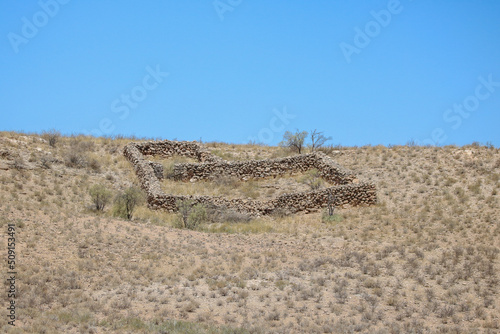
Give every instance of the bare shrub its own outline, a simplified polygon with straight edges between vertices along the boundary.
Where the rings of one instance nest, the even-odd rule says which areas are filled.
[[[93,171],[97,173],[99,173],[101,170],[101,165],[99,161],[97,159],[93,158],[94,159],[90,159],[90,161],[88,163],[88,167]]]
[[[101,164],[98,159],[89,157],[88,152],[93,151],[95,148],[94,142],[90,141],[83,140],[82,137],[74,137],[71,141],[66,153],[65,164],[67,167],[74,168],[88,168],[92,171],[98,173],[101,171]]]
[[[69,152],[66,156],[65,162],[65,166],[67,167],[74,168],[85,168],[87,165],[87,161],[86,157],[77,152]]]
[[[328,141],[332,139],[332,137],[325,137],[322,132],[318,132],[316,129],[311,132],[310,133],[311,144],[310,145],[312,151],[314,151],[320,148],[324,145],[326,141]]]
[[[57,159],[54,158],[48,155],[44,155],[40,160],[41,167],[46,169],[50,169],[52,165],[52,163],[57,162]]]
[[[61,136],[61,133],[58,131],[54,129],[53,129],[46,131],[42,132],[42,138],[44,138],[48,142],[51,147],[55,147]]]
[[[440,318],[445,318],[453,316],[455,312],[455,308],[453,306],[449,305],[445,305],[440,309],[439,310],[437,316]]]
[[[225,222],[232,223],[249,222],[252,217],[248,213],[244,213],[233,210],[215,209],[209,210],[209,217],[212,222]]]
[[[330,155],[336,150],[334,146],[332,145],[326,145],[328,146],[323,146],[316,149],[316,150],[324,153],[328,155]]]
[[[89,140],[84,137],[79,136],[77,137],[72,137],[71,141],[70,142],[71,149],[82,153],[90,152],[95,150],[95,145],[93,141]]]
[[[20,157],[16,157],[12,163],[12,166],[17,170],[21,170],[26,169],[26,166],[23,159]]]
[[[271,215],[278,218],[283,218],[292,214],[292,213],[290,210],[290,209],[283,207],[277,207],[272,210]]]
[[[342,279],[343,280],[338,281],[334,287],[334,293],[338,303],[343,304],[347,301],[347,289],[348,283],[346,280]]]
[[[229,209],[218,207],[211,205],[206,205],[199,203],[195,203],[190,200],[180,200],[176,203],[179,214],[179,219],[176,225],[181,228],[196,229],[203,223],[243,223],[248,222],[253,218],[250,214]]]

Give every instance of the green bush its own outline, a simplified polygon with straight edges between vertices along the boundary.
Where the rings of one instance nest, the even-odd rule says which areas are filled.
[[[95,184],[97,185],[93,185],[89,190],[89,193],[91,197],[94,208],[98,211],[103,211],[105,207],[110,201],[112,197],[112,193],[105,186],[100,184]]]
[[[197,228],[202,222],[207,221],[207,211],[203,204],[199,203],[195,204],[190,200],[186,200],[182,201],[180,200],[176,203],[178,208],[180,216],[179,227],[190,229],[192,230]]]
[[[131,186],[123,192],[122,192],[115,198],[114,215],[123,218],[130,220],[132,218],[135,207],[143,202],[144,198],[141,190],[135,187]]]
[[[306,137],[309,133],[305,131],[299,132],[298,130],[294,133],[288,131],[287,130],[283,136],[283,141],[279,143],[280,148],[281,147],[286,147],[300,154],[302,153],[302,150],[304,145],[304,141]]]

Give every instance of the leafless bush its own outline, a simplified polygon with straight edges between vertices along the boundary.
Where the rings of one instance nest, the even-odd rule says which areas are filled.
[[[497,159],[494,166],[496,168],[500,168],[500,159]]]
[[[88,163],[88,167],[93,171],[97,173],[99,173],[101,170],[101,166],[100,162],[96,159],[90,159],[90,161]]]
[[[77,151],[81,153],[85,153],[90,152],[95,150],[95,145],[93,141],[89,140],[88,140],[84,137],[73,137],[70,142],[71,149]]]
[[[440,318],[445,318],[453,316],[455,312],[455,308],[453,306],[449,305],[445,305],[441,307],[441,308],[438,312],[437,316]]]
[[[127,309],[131,307],[131,302],[129,298],[125,296],[120,297],[122,298],[116,299],[111,303],[111,306],[116,309],[123,310]]]
[[[54,129],[50,129],[52,130],[42,132],[42,138],[43,138],[48,141],[48,142],[51,147],[55,147],[57,142],[58,142],[60,137],[61,137],[61,133],[58,131]]]
[[[283,218],[293,213],[288,209],[283,207],[277,207],[279,208],[274,208],[271,214],[273,216],[279,218]]]
[[[40,161],[42,168],[49,169],[51,168],[52,163],[54,163],[58,161],[58,160],[49,155],[44,155],[40,160]]]
[[[84,168],[87,166],[87,162],[86,157],[77,152],[70,152],[66,157],[65,163],[66,167],[75,168]]]
[[[26,166],[23,159],[20,157],[16,157],[12,163],[12,165],[15,169],[20,170],[26,169]]]
[[[11,153],[7,150],[0,150],[0,157],[3,158],[7,158],[11,157]]]
[[[347,301],[347,289],[348,283],[346,280],[342,279],[343,280],[338,281],[334,287],[334,292],[338,303],[343,304]]]
[[[323,146],[325,142],[330,140],[332,139],[331,135],[330,137],[325,137],[322,132],[318,132],[316,129],[310,132],[311,145],[310,143],[310,146],[312,151],[318,150],[319,149]]]

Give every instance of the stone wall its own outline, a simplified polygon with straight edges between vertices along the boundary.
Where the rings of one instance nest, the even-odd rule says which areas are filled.
[[[133,144],[144,155],[161,156],[168,157],[178,155],[193,158],[201,162],[213,162],[222,161],[222,159],[212,154],[195,141],[191,142],[181,141],[183,142],[166,140],[164,141],[150,141]]]
[[[301,211],[309,212],[326,206],[328,202],[328,195],[332,193],[334,200],[333,205],[338,206],[349,204],[352,205],[359,205],[363,204],[368,205],[376,204],[376,190],[374,185],[365,183],[359,183],[332,187],[315,191],[286,194],[280,196],[272,200],[264,202],[255,200],[245,199],[227,199],[222,197],[204,196],[186,196],[163,194],[154,198],[149,203],[151,208],[156,209],[165,209],[174,213],[177,209],[176,202],[179,200],[190,200],[196,203],[200,203],[237,211],[244,212],[256,215],[264,215],[273,213],[276,209],[285,209],[291,213],[295,213]]]
[[[354,174],[335,163],[331,158],[322,153],[305,154],[279,159],[271,159],[227,162],[213,155],[196,142],[165,141],[152,141],[137,143],[131,143],[125,146],[124,155],[132,163],[142,188],[146,191],[148,205],[153,209],[161,209],[173,212],[177,211],[177,201],[189,199],[195,203],[199,203],[256,215],[269,214],[278,209],[284,209],[292,213],[302,211],[311,211],[327,206],[329,193],[333,195],[335,205],[371,205],[377,202],[375,185],[366,183],[358,183]],[[261,201],[245,199],[228,199],[216,196],[188,196],[165,194],[161,189],[160,181],[163,176],[163,165],[146,160],[146,155],[156,155],[168,157],[175,155],[191,157],[197,159],[201,163],[183,163],[174,165],[174,178],[181,182],[189,180],[208,179],[221,175],[238,177],[243,180],[250,178],[258,178],[282,176],[287,173],[302,172],[315,168],[319,170],[321,177],[337,186],[314,191],[286,194],[268,201]]]
[[[356,179],[355,175],[333,162],[333,160],[321,152],[316,153],[306,154],[277,159],[272,159],[241,161],[223,161],[207,163],[182,163],[174,165],[174,173],[173,177],[177,180],[185,181],[203,179],[209,179],[220,176],[232,176],[245,180],[251,178],[261,178],[282,176],[288,173],[303,172],[316,168],[320,172],[320,176],[331,183],[339,185],[352,183]]]

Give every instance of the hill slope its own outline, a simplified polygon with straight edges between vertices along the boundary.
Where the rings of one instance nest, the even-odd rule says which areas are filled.
[[[498,149],[476,146],[460,147],[382,147],[340,148],[329,153],[335,161],[356,173],[361,180],[375,182],[380,204],[371,207],[337,208],[334,219],[323,219],[324,212],[259,218],[247,222],[202,224],[197,232],[175,228],[178,215],[151,211],[143,205],[137,208],[131,221],[113,217],[111,204],[102,213],[92,212],[88,188],[95,184],[103,184],[115,194],[138,182],[131,167],[122,155],[121,148],[131,140],[76,137],[61,137],[53,148],[41,136],[2,132],[0,138],[0,205],[2,237],[2,257],[7,258],[6,233],[10,223],[15,223],[17,263],[16,328],[11,328],[3,318],[0,328],[9,332],[48,333],[156,332],[199,333],[267,332],[280,333],[337,333],[352,332],[389,333],[428,332],[444,333],[499,332],[499,272],[500,231],[499,216],[500,154]],[[289,154],[273,147],[209,143],[206,148],[226,159],[239,159],[277,157]],[[8,303],[7,293],[1,293],[2,306]]]

